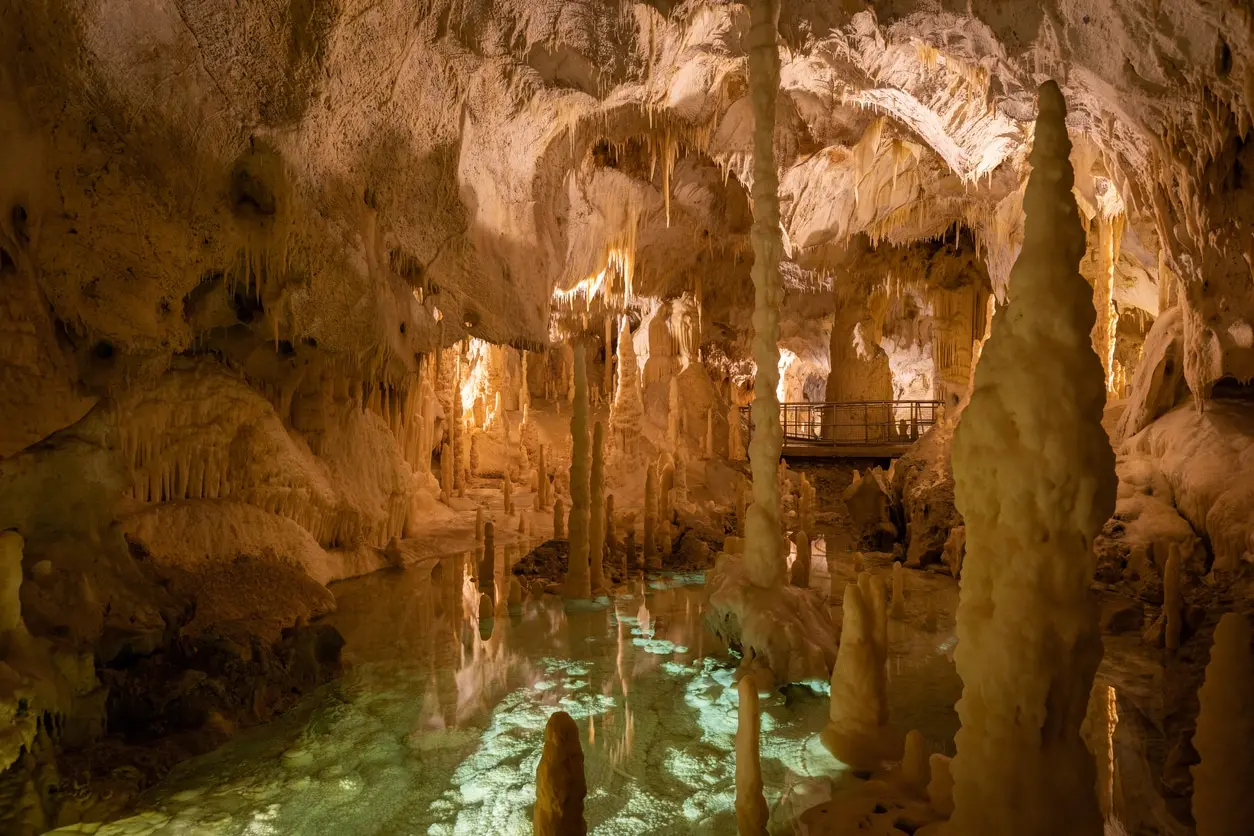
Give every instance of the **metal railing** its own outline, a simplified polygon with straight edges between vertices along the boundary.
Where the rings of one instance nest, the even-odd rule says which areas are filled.
[[[862,446],[907,445],[916,440],[936,423],[942,406],[941,401],[876,401],[801,403],[784,403],[780,405],[785,451],[790,446]],[[741,407],[742,420],[747,424],[747,438],[752,434],[751,406]]]

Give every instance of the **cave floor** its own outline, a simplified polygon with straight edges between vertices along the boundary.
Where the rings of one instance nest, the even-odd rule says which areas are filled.
[[[351,672],[275,723],[246,732],[218,751],[184,764],[145,797],[146,812],[107,825],[79,825],[59,831],[110,834],[529,834],[536,770],[548,714],[559,709],[572,714],[583,732],[589,831],[595,834],[734,833],[734,743],[738,698],[733,678],[738,658],[702,626],[704,599],[701,574],[637,576],[602,602],[568,609],[554,596],[529,597],[511,616],[503,601],[488,626],[478,622],[478,596],[461,557],[451,557],[432,571],[390,571],[336,584],[339,611],[331,619],[346,637]],[[957,723],[952,707],[961,687],[950,659],[956,588],[948,578],[913,572],[906,621],[891,623],[892,715],[900,729],[919,728],[937,751],[950,746]],[[762,759],[765,785],[774,820],[784,821],[831,795],[831,780],[845,769],[817,743],[827,712],[826,682],[792,686],[762,701]],[[825,596],[830,580],[819,552],[812,583]],[[852,576],[852,565],[834,566],[843,581]],[[497,565],[498,590],[505,568]]]

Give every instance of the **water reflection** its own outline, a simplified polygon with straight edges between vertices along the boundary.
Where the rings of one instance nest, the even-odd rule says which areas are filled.
[[[176,833],[529,834],[536,770],[548,715],[561,708],[575,718],[583,734],[589,795],[585,809],[592,834],[734,833],[734,738],[738,697],[732,682],[737,661],[703,625],[702,576],[636,577],[606,605],[569,610],[554,596],[527,597],[511,610],[508,593],[513,550],[498,544],[490,574],[475,551],[449,558],[428,578],[413,572],[377,574],[338,585],[336,624],[344,634],[353,671],[293,714],[183,768],[154,793],[148,818],[107,826],[98,833]],[[827,716],[827,698],[801,688],[763,700],[761,750],[768,801],[805,797],[813,778],[839,769],[815,739]],[[929,737],[952,735],[952,695],[942,689]],[[927,662],[901,665],[894,677],[932,679],[939,674]],[[947,664],[933,637],[904,645]],[[895,715],[916,728],[918,718],[894,704]],[[938,696],[934,685],[923,689],[929,702]]]

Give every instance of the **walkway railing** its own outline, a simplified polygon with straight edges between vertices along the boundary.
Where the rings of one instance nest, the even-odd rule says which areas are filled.
[[[781,419],[784,435],[784,454],[806,450],[818,455],[856,455],[859,448],[873,448],[885,455],[899,454],[937,422],[942,405],[940,401],[875,401],[804,403],[784,403],[780,405]],[[748,429],[747,438],[752,434],[751,407],[741,408],[742,418]]]

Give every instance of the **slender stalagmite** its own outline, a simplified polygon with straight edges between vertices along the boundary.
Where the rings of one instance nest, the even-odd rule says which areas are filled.
[[[1216,629],[1204,683],[1198,693],[1200,708],[1193,743],[1201,761],[1191,767],[1193,782],[1192,808],[1197,827],[1197,836],[1238,836],[1249,833],[1254,817],[1254,734],[1254,658],[1251,654],[1251,627],[1245,615],[1230,612],[1222,616]]]
[[[738,685],[739,706],[736,739],[735,780],[736,794],[735,803],[738,831],[738,836],[765,836],[767,832],[768,810],[763,791],[760,756],[760,717],[757,687],[752,676],[743,676]]]
[[[587,789],[579,730],[571,716],[565,712],[559,711],[552,714],[546,726],[544,747],[536,775],[536,800],[533,813],[533,836],[587,836],[587,826],[584,820],[584,805]]]
[[[589,531],[588,537],[590,570],[590,583],[592,591],[599,594],[608,591],[603,565],[605,534],[604,463],[604,425],[599,421],[594,425],[590,480]]]
[[[751,4],[748,40],[749,83],[754,119],[753,225],[751,232],[754,261],[751,274],[755,290],[753,357],[756,364],[752,410],[754,430],[749,452],[752,476],[753,502],[746,515],[745,572],[752,583],[765,589],[781,585],[787,565],[782,551],[780,494],[775,476],[782,448],[782,432],[777,388],[779,379],[779,311],[782,295],[778,266],[782,249],[777,173],[773,150],[777,91],[779,87],[780,63],[776,32],[779,13],[779,0],[756,0]]]
[[[605,497],[605,527],[604,550],[604,561],[613,562],[618,549],[614,517],[614,496],[610,494]]]
[[[464,488],[464,477],[461,465],[462,425],[461,370],[461,355],[459,351],[455,365],[455,372],[452,382],[452,418],[449,423],[450,441],[450,446],[452,454],[453,485],[459,491]]]
[[[590,459],[588,417],[589,408],[585,348],[581,345],[575,349],[574,360],[573,412],[571,421],[572,453],[570,468],[570,482],[571,508],[569,516],[569,561],[564,590],[565,598],[586,599],[591,597],[589,566]]]
[[[502,483],[503,501],[503,507],[506,515],[513,515],[514,511],[513,502],[513,489],[512,482],[508,470],[504,475]]]
[[[540,506],[541,509],[547,508],[550,503],[549,491],[550,487],[546,463],[545,447],[544,443],[539,445],[537,469],[538,469],[538,482],[537,487]]]
[[[445,442],[441,448],[441,487],[446,503],[450,504],[454,494],[454,465],[451,445]]]
[[[713,457],[714,443],[712,408],[707,408],[706,413],[706,430],[704,446],[704,457],[708,459]]]
[[[1105,378],[1089,337],[1095,319],[1090,287],[1077,270],[1087,246],[1075,203],[1064,97],[1050,80],[1040,87],[1030,175],[1024,199],[1024,243],[1009,278],[1008,305],[997,317],[976,369],[974,391],[955,431],[952,456],[956,505],[965,520],[967,549],[962,571],[955,663],[965,687],[957,708],[961,723],[952,764],[954,811],[947,832],[952,836],[1013,833],[1019,836],[1101,836],[1103,823],[1096,796],[1094,762],[1079,734],[1102,649],[1097,614],[1089,589],[1094,570],[1093,539],[1115,509],[1114,453],[1101,423],[1106,397]]]
[[[475,525],[475,540],[478,542],[482,542],[484,538],[484,520],[483,509],[481,506],[476,508]]]
[[[530,395],[528,379],[528,352],[522,349],[520,359],[520,384],[518,397],[519,399],[519,408],[521,412],[521,424],[526,425],[529,421],[529,415]]]

